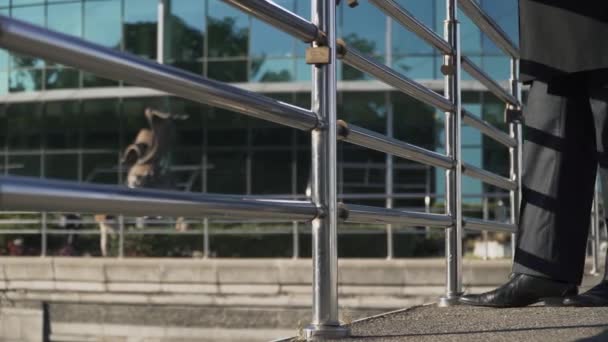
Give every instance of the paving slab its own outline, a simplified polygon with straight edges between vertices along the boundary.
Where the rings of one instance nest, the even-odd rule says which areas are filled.
[[[441,342],[446,341],[454,342],[499,341],[511,342],[518,341],[608,341],[608,307],[600,308],[574,308],[533,306],[524,308],[500,309],[459,306],[440,308],[433,304],[414,307],[353,322],[351,326],[353,336],[346,341],[391,341]]]

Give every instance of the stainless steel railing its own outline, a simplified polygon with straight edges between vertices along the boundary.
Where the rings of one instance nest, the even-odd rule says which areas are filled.
[[[480,8],[473,0],[446,0],[445,34],[442,38],[426,27],[393,0],[370,0],[373,4],[424,39],[444,54],[445,91],[442,96],[341,42],[337,44],[334,0],[312,0],[311,21],[302,18],[267,0],[223,0],[228,3],[310,44],[312,53],[320,55],[322,61],[312,67],[312,96],[311,111],[177,69],[6,17],[0,16],[0,47],[24,54],[33,55],[118,80],[163,91],[181,97],[310,132],[312,144],[312,201],[292,201],[283,199],[253,198],[212,194],[185,194],[181,192],[127,189],[115,186],[86,185],[74,183],[15,177],[0,177],[0,209],[11,210],[103,212],[124,215],[156,215],[202,217],[234,216],[252,218],[283,218],[312,221],[313,259],[313,288],[312,323],[305,329],[308,339],[345,337],[350,332],[338,321],[337,283],[337,221],[390,224],[410,224],[444,228],[446,233],[446,294],[439,303],[450,306],[462,293],[462,241],[464,229],[515,232],[519,210],[521,162],[521,90],[518,79],[518,51],[505,34]],[[446,170],[446,211],[443,215],[359,205],[338,204],[336,181],[337,168],[336,147],[338,139]],[[337,120],[336,105],[336,67],[338,58],[355,68],[368,73],[398,90],[445,112],[446,156]],[[459,25],[457,5],[511,57],[511,87],[506,91],[465,57],[461,56]],[[511,223],[504,223],[462,217],[462,174],[511,191]],[[469,124],[510,149],[510,174],[507,178],[464,163],[461,153],[461,122]],[[507,104],[509,135],[462,109],[461,98],[461,73],[464,69]]]

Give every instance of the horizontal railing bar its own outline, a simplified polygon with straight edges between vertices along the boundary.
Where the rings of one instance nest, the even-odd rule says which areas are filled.
[[[356,223],[383,224],[394,224],[409,225],[424,226],[447,227],[452,225],[452,218],[447,215],[408,211],[378,207],[359,205],[354,205],[350,204],[345,206],[347,214],[345,222]]]
[[[307,43],[324,38],[324,34],[311,22],[287,10],[271,1],[263,0],[222,0],[225,2],[248,14],[257,18]]]
[[[173,95],[206,104],[219,107],[280,124],[304,130],[310,130],[318,125],[317,118],[311,111],[233,86],[190,73],[186,71],[105,47],[68,35],[52,31],[4,16],[0,16],[0,46],[9,50],[42,58],[85,70],[101,76],[116,80],[123,80],[132,84],[164,91]]]
[[[474,78],[484,85],[487,89],[500,99],[510,105],[517,107],[519,106],[519,101],[505,89],[501,87],[498,83],[493,80],[481,69],[476,65],[467,57],[463,56],[461,59],[462,68]]]
[[[22,234],[26,235],[41,234],[42,230],[40,229],[0,229],[0,235],[10,235],[8,234],[15,235]]]
[[[507,54],[515,58],[520,58],[519,50],[506,33],[496,22],[481,9],[475,0],[458,0],[459,6],[463,11],[480,29],[483,32],[500,48]]]
[[[366,56],[352,47],[343,46],[344,49],[342,58],[344,62],[359,70],[367,73],[410,96],[416,99],[440,109],[444,111],[454,111],[454,105],[447,99],[443,96],[416,82],[399,73],[393,69]]]
[[[345,141],[364,147],[421,163],[438,167],[450,168],[454,165],[453,160],[449,157],[436,152],[425,149],[387,136],[358,126],[348,124],[343,121],[338,121],[338,130],[339,138]]]
[[[506,133],[497,128],[488,122],[479,118],[475,116],[471,113],[465,110],[462,110],[462,117],[463,123],[468,125],[477,129],[482,133],[507,147],[511,147],[512,148],[517,146],[517,141]]]
[[[463,220],[464,228],[468,230],[479,231],[493,231],[514,233],[518,230],[515,224],[495,221],[491,221],[473,218],[465,218]]]
[[[0,177],[0,209],[17,210],[64,211],[68,208],[74,212],[83,212],[140,216],[149,215],[199,217],[233,217],[285,219],[296,220],[312,220],[318,213],[317,208],[310,202],[295,201],[246,199],[230,196],[146,189],[130,189],[123,186],[98,185],[24,177]]]
[[[409,12],[393,0],[370,0],[370,2],[384,12],[387,16],[391,17],[397,21],[431,45],[438,49],[445,54],[452,54],[452,49],[449,43],[417,19]]]
[[[480,180],[485,183],[493,185],[503,189],[510,190],[517,190],[517,183],[505,177],[501,176],[489,171],[482,169],[467,163],[463,163],[462,170],[463,174],[470,177]]]

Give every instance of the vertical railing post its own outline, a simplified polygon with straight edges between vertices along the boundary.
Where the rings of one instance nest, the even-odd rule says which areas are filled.
[[[337,165],[336,97],[337,93],[336,84],[336,2],[332,0],[312,0],[311,13],[312,20],[326,35],[325,42],[313,42],[313,48],[319,48],[325,44],[328,49],[327,63],[312,66],[312,111],[318,116],[319,124],[312,130],[311,141],[312,170],[311,185],[312,199],[320,213],[312,222],[313,293],[312,322],[304,330],[307,339],[312,340],[344,337],[349,334],[349,329],[340,326],[338,315],[337,280],[338,276],[337,253]]]
[[[158,0],[157,7],[157,61],[159,64],[163,64],[165,60],[164,51],[165,53],[165,27],[166,9],[166,5],[165,0]]]
[[[393,169],[394,163],[393,155],[389,154],[386,154],[386,169],[385,182],[386,208],[393,208],[393,193],[394,173]],[[390,93],[386,93],[385,98],[387,107],[386,128],[386,135],[392,138],[393,136],[394,116]],[[394,243],[393,224],[386,224],[387,246],[387,259],[393,259],[394,255]]]
[[[522,121],[521,108],[508,108],[506,113],[518,113],[516,114],[508,115],[506,119],[509,125],[509,135],[517,141],[517,145],[509,149],[510,161],[510,178],[517,183],[517,189],[510,191],[511,223],[518,227],[520,211],[520,206],[522,190],[522,146],[523,142],[522,133]],[[517,99],[521,103],[522,98],[521,93],[521,88],[519,80],[519,60],[512,57],[510,72],[510,88],[511,92]],[[512,257],[515,257],[517,239],[516,232],[511,235]]]
[[[457,17],[457,0],[446,0],[445,38],[452,47],[452,55],[445,55],[442,70],[445,76],[445,95],[454,105],[454,110],[445,114],[445,144],[447,155],[454,160],[453,168],[446,170],[446,212],[453,218],[453,225],[446,229],[446,274],[446,295],[440,299],[439,306],[455,305],[462,294],[462,238],[463,234],[462,219],[462,194],[461,185],[462,171],[461,148],[461,95],[460,86],[461,60],[459,24]]]

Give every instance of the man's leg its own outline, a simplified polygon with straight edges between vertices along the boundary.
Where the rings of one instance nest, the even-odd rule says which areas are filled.
[[[562,297],[575,295],[582,276],[589,223],[594,181],[597,167],[593,129],[593,120],[588,99],[585,95],[566,95],[540,82],[534,82],[529,95],[524,117],[526,123],[523,163],[523,191],[519,230],[512,276],[507,282],[495,290],[480,294],[467,295],[460,298],[460,302],[468,305],[498,307],[518,307],[530,305],[549,297]]]
[[[521,212],[518,239],[512,272],[556,280],[579,285],[583,275],[586,248],[597,163],[593,116],[586,94],[564,96],[543,83],[535,82],[530,93],[525,116],[526,125],[523,163],[524,167]]]
[[[597,157],[600,167],[600,181],[602,185],[602,195],[604,199],[604,205],[608,205],[608,88],[598,88],[590,90],[590,102],[595,121],[597,146]],[[606,263],[603,280],[597,285],[586,292],[577,296],[565,298],[563,304],[569,306],[586,306],[591,307],[604,306],[608,306],[608,259]]]

